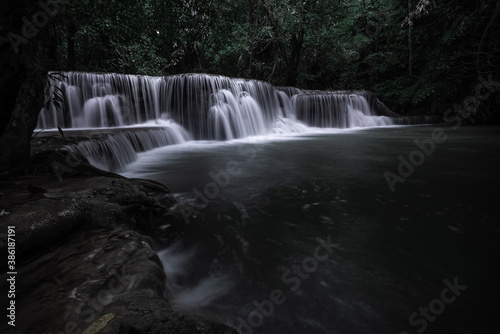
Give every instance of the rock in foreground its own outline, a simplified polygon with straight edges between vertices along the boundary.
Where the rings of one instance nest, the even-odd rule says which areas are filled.
[[[183,315],[172,310],[166,298],[166,279],[162,264],[155,251],[155,243],[147,234],[158,236],[165,226],[170,226],[169,231],[181,230],[183,223],[175,213],[175,201],[166,187],[153,181],[129,179],[94,169],[82,156],[78,166],[70,166],[59,178],[53,175],[53,161],[63,165],[67,160],[66,152],[49,152],[37,157],[28,172],[34,176],[11,180],[1,180],[0,209],[9,213],[0,217],[1,233],[5,233],[8,226],[16,226],[16,327],[12,327],[3,322],[0,331],[4,333],[228,333],[235,333],[235,329],[190,315]],[[0,250],[6,254],[6,235],[1,235]],[[1,280],[2,291],[7,291],[6,280]],[[2,263],[2,271],[6,272],[6,263]]]

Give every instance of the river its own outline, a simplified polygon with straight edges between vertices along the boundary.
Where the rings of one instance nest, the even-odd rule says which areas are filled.
[[[180,311],[202,314],[234,326],[242,333],[461,333],[496,333],[495,305],[499,296],[498,281],[500,233],[497,188],[500,183],[499,127],[393,126],[363,129],[321,130],[298,134],[257,136],[227,141],[195,141],[163,147],[138,154],[138,160],[126,166],[123,176],[155,179],[167,185],[176,196],[187,228],[185,233],[168,242],[159,253],[167,274],[172,303]]]

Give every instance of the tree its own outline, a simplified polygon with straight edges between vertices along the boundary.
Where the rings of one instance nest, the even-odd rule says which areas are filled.
[[[415,3],[403,22],[402,29],[411,29],[413,42],[412,55],[413,70],[411,76],[400,74],[393,80],[393,85],[388,81],[379,84],[378,88],[384,91],[391,86],[398,87],[399,100],[396,105],[408,108],[419,106],[427,106],[437,111],[442,111],[471,93],[471,88],[478,83],[478,78],[489,75],[498,76],[500,72],[499,67],[500,51],[498,43],[499,36],[491,32],[500,28],[500,23],[497,19],[500,1],[467,1],[463,0],[434,2],[429,0],[422,0]]]
[[[47,76],[47,63],[50,52],[51,21],[57,11],[57,7],[50,3],[22,0],[14,2],[2,2],[0,10],[0,22],[2,22],[2,36],[0,42],[0,62],[1,66],[0,85],[0,148],[0,173],[19,171],[25,167],[30,157],[30,140],[37,123],[39,113],[44,103],[44,95]]]
[[[155,14],[157,4],[165,2],[155,0],[135,1],[128,0],[124,1],[77,0],[61,4],[60,13],[56,22],[58,41],[58,70],[79,71],[95,71],[158,75],[162,74],[161,69],[166,63],[165,58],[161,57],[159,50],[162,42],[167,42],[166,35],[160,37],[159,24],[161,17]]]

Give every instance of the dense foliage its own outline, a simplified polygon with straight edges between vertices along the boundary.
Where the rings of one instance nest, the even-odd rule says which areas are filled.
[[[404,113],[417,109],[427,112],[440,112],[474,92],[475,87],[491,75],[494,82],[500,81],[500,16],[500,1],[484,0],[267,0],[210,0],[206,1],[186,0],[75,0],[61,6],[61,11],[56,23],[56,69],[164,75],[191,72],[204,72],[269,81],[276,85],[287,85],[313,89],[372,89],[392,108]]]

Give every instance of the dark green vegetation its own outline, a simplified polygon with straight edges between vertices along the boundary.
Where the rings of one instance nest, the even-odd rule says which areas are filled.
[[[266,80],[273,84],[312,89],[371,89],[391,108],[405,115],[416,113],[441,114],[455,104],[470,104],[467,96],[481,96],[480,106],[477,99],[472,101],[472,113],[483,108],[489,116],[498,109],[500,73],[500,1],[484,0],[334,0],[315,1],[277,0],[222,0],[218,1],[168,0],[104,0],[45,1],[21,0],[2,2],[0,10],[0,105],[3,110],[0,115],[0,147],[13,147],[16,141],[16,153],[3,150],[0,170],[12,169],[11,160],[22,165],[29,150],[28,143],[43,97],[43,84],[47,70],[110,72],[152,75],[165,75],[192,72],[205,72],[237,77]]]
[[[78,0],[62,7],[60,16],[55,24],[57,35],[57,69],[162,75],[195,72],[206,72],[238,77],[266,80],[273,84],[312,89],[372,89],[392,108],[407,110],[422,108],[438,112],[472,94],[481,74],[486,80],[491,73],[498,80],[500,73],[500,40],[497,33],[500,29],[500,2],[488,0],[431,0],[325,0],[321,1],[265,0],[175,1],[169,0],[117,1]]]

